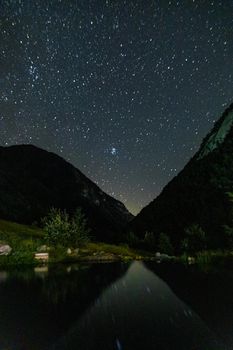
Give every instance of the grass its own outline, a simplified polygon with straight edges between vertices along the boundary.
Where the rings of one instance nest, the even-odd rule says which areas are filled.
[[[140,250],[133,249],[129,247],[125,244],[118,245],[103,243],[104,242],[99,242],[95,243],[91,242],[87,244],[87,245],[84,249],[80,249],[80,253],[83,254],[91,254],[104,252],[110,254],[115,255],[124,259],[141,259],[144,257],[150,257],[154,255],[150,253]]]
[[[43,243],[43,236],[44,234],[42,229],[36,227],[24,225],[3,220],[0,220],[0,243],[4,243],[8,244],[12,247],[13,251],[32,252],[39,246]]]
[[[12,249],[12,253],[8,256],[0,256],[0,267],[10,266],[27,265],[32,265],[37,263],[34,259],[34,252],[38,246],[42,245],[43,237],[43,230],[35,227],[24,225],[3,220],[0,220],[0,242],[5,244],[9,244]]]
[[[16,223],[8,221],[2,220],[0,220],[0,237],[2,236],[7,238],[18,239],[25,239],[34,238],[39,239],[43,238],[43,230],[33,226],[29,226]]]
[[[55,248],[51,248],[50,253],[50,262],[54,263],[58,262],[71,263],[69,262],[86,261],[92,262],[101,261],[124,261],[150,259],[153,255],[144,251],[134,250],[125,245],[116,245],[99,242],[95,243],[91,242],[78,249],[78,254],[67,255],[66,248],[60,246]]]

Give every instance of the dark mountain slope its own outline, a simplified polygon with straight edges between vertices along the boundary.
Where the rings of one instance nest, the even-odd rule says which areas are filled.
[[[37,221],[46,214],[51,207],[62,208],[72,213],[77,207],[81,206],[87,217],[94,234],[99,239],[106,240],[110,240],[117,237],[123,227],[132,217],[123,204],[106,194],[96,185],[77,169],[56,154],[48,152],[31,145],[19,145],[21,146],[0,147],[0,218],[6,219],[22,223],[31,223],[36,220]]]
[[[232,208],[226,192],[233,192],[233,105],[231,105],[217,122],[212,130],[204,140],[198,152],[189,162],[185,167],[164,189],[161,194],[139,213],[129,226],[130,229],[142,236],[147,231],[151,231],[158,235],[161,231],[169,234],[174,245],[177,247],[184,236],[184,229],[195,223],[200,225],[208,234],[210,243],[213,247],[219,246],[223,244],[223,224],[230,224],[231,218]]]

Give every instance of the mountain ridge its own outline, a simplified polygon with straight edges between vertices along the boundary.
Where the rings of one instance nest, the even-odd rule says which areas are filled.
[[[37,221],[47,213],[50,207],[54,207],[65,209],[71,213],[79,206],[81,207],[88,218],[93,231],[99,239],[110,239],[118,235],[125,224],[132,219],[133,215],[129,213],[124,204],[104,192],[93,182],[76,167],[58,155],[30,144],[4,147],[0,147],[0,218],[28,224]]]
[[[178,174],[167,184],[159,195],[145,207],[139,213],[128,226],[128,230],[131,230],[141,237],[148,231],[154,233],[157,238],[160,233],[163,232],[169,235],[173,244],[177,248],[184,237],[186,228],[194,224],[200,225],[206,232],[211,246],[218,247],[224,244],[224,234],[223,225],[231,225],[232,217],[232,206],[226,193],[233,191],[233,113],[233,104],[227,108],[211,130],[203,140],[199,149],[196,153]],[[226,128],[221,130],[225,124]],[[209,141],[214,141],[211,145]],[[227,119],[228,122],[224,124]]]

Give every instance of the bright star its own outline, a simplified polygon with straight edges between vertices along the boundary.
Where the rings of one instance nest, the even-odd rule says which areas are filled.
[[[116,155],[117,153],[117,149],[114,147],[112,147],[110,151],[110,152],[112,155]]]

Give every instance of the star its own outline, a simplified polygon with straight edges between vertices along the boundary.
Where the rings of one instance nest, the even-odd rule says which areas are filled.
[[[117,149],[115,147],[111,147],[110,152],[113,156],[117,155]]]
[[[64,7],[61,1],[32,2],[2,0],[0,6],[0,50],[1,60],[0,83],[0,145],[31,143],[61,155],[94,181],[106,192],[123,201],[135,215],[159,194],[165,185],[179,172],[198,149],[203,138],[212,127],[215,120],[232,101],[233,74],[231,70],[233,53],[232,18],[233,2],[216,0],[210,1],[190,1],[188,7],[185,0],[175,1],[130,0],[97,2],[88,0],[82,2],[69,0]]]

